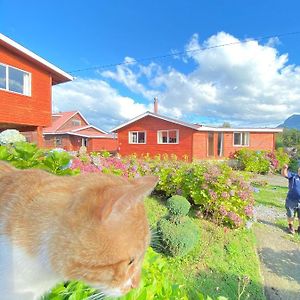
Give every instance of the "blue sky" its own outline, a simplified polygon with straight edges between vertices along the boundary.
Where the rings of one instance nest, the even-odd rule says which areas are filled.
[[[276,126],[293,113],[299,113],[298,105],[300,98],[300,34],[283,35],[287,33],[300,31],[299,16],[300,3],[296,1],[220,1],[156,1],[112,1],[62,1],[18,1],[0,0],[0,31],[9,37],[66,71],[71,72],[79,69],[84,71],[72,73],[76,78],[73,82],[53,87],[53,110],[80,110],[92,124],[107,130],[147,110],[152,110],[153,96],[159,97],[159,113],[191,122],[220,125],[225,121],[235,126],[246,127]],[[181,52],[187,50],[186,54],[169,56],[161,59],[139,60],[146,58]],[[102,69],[101,66],[124,62],[128,64]],[[274,36],[274,38],[248,41],[263,36]],[[203,49],[231,43],[235,44],[207,50]]]

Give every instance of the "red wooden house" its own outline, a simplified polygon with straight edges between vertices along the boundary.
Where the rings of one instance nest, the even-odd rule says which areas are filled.
[[[222,158],[229,157],[230,154],[241,148],[247,148],[255,150],[275,150],[275,134],[282,131],[282,129],[268,128],[232,128],[210,127],[192,124],[187,123],[160,115],[156,113],[147,112],[111,130],[118,134],[118,140],[119,152],[123,157],[134,153],[139,156],[148,154],[151,156],[167,154],[169,155],[174,154],[180,159],[186,157],[190,160],[213,158]]]
[[[62,148],[68,151],[78,151],[81,146],[86,146],[88,152],[95,151],[101,151],[106,150],[112,152],[116,152],[117,148],[117,140],[115,135],[109,134],[103,130],[97,128],[97,127],[90,125],[80,112],[76,111],[65,112],[54,114],[52,116],[52,125],[45,128],[43,132],[44,136],[44,143],[47,148],[53,148],[57,147]]]
[[[33,136],[37,139],[36,142],[41,146],[43,142],[42,133],[42,128],[51,124],[51,112],[52,108],[51,99],[51,86],[72,80],[72,76],[63,71],[29,50],[0,33],[0,131],[7,129],[16,129],[22,132],[34,132]]]

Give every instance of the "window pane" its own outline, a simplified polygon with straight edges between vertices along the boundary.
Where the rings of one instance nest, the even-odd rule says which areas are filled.
[[[249,143],[249,133],[245,132],[243,135],[243,145],[248,145]]]
[[[145,143],[145,132],[139,132],[138,135],[138,143]]]
[[[234,133],[234,145],[241,145],[241,134],[239,133]]]
[[[162,143],[168,143],[168,132],[166,131],[162,131],[161,133],[162,139]]]
[[[24,72],[21,71],[16,69],[12,68],[9,67],[8,72],[9,70],[9,90],[15,92],[24,94]]]
[[[6,89],[6,67],[2,65],[0,65],[0,88],[5,89]]]
[[[169,132],[169,143],[177,143],[177,132],[174,130],[170,131]]]
[[[137,143],[137,132],[132,132],[131,135],[131,142],[133,143]]]
[[[81,124],[80,120],[72,120],[72,125],[75,126],[80,126]]]
[[[28,73],[24,73],[24,77],[23,94],[29,96],[30,96],[31,92],[31,90],[30,75]]]

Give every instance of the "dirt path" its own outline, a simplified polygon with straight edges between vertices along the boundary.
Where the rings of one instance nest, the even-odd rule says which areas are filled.
[[[287,300],[296,300],[300,299],[300,247],[295,243],[286,239],[284,235],[288,234],[279,229],[275,228],[271,225],[255,226],[255,232],[258,244],[258,251],[261,262],[261,269],[264,280],[266,298],[272,300],[278,299]]]
[[[257,238],[258,250],[261,263],[261,269],[264,280],[265,292],[266,298],[269,300],[300,300],[300,245],[286,238],[287,233],[276,225],[275,224],[274,213],[282,216],[283,212],[273,208],[273,213],[267,215],[260,207],[257,211],[257,219],[260,224],[258,224],[253,228]],[[280,186],[287,186],[286,179],[279,176],[274,175],[272,176],[265,176],[257,178],[259,180],[267,180],[270,184]],[[270,208],[266,208],[266,210],[270,210]]]

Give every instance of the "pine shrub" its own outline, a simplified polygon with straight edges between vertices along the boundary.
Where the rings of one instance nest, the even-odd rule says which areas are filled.
[[[171,219],[163,218],[158,223],[158,231],[160,235],[161,242],[165,250],[166,254],[173,256],[184,256],[194,248],[199,239],[199,232],[197,227],[189,217],[185,216],[181,218],[181,222],[179,223],[172,222]]]
[[[174,195],[167,200],[167,207],[170,213],[170,214],[178,216],[183,216],[187,215],[189,211],[191,206],[190,204],[185,197],[177,195]]]
[[[187,215],[189,211],[191,205],[186,198],[178,195],[175,195],[167,200],[167,207],[169,211],[169,215],[162,219],[158,222],[157,227],[161,242],[165,250],[166,254],[173,256],[183,256],[187,254],[196,244],[199,238],[199,232],[197,226],[193,222]]]

